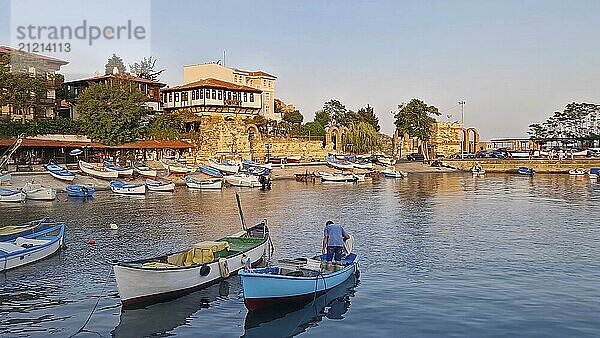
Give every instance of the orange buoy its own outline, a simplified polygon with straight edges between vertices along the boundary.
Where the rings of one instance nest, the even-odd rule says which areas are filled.
[[[88,242],[88,244],[93,245],[95,244],[95,240],[94,239],[90,239]]]

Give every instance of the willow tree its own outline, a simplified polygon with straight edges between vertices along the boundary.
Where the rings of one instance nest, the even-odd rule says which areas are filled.
[[[346,146],[350,146],[351,150],[356,153],[364,153],[382,150],[383,146],[380,136],[373,126],[371,124],[364,122],[359,122],[359,123],[351,125],[349,129],[344,135],[343,141]]]

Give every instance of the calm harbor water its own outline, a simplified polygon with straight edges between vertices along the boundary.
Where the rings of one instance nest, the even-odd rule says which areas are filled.
[[[75,337],[135,337],[156,336],[207,337],[270,337],[299,335],[320,337],[453,336],[600,336],[600,207],[600,184],[564,175],[537,175],[533,178],[491,174],[478,179],[464,174],[415,174],[400,180],[378,180],[356,184],[305,184],[292,181],[276,181],[271,191],[240,190],[247,223],[268,219],[275,246],[275,257],[294,257],[319,252],[323,225],[328,218],[339,222],[356,237],[356,250],[361,256],[361,276],[316,299],[312,305],[287,313],[248,314],[243,304],[239,276],[170,302],[122,312],[114,278],[106,261],[146,257],[189,246],[196,241],[216,238],[240,230],[233,188],[217,192],[191,192],[182,187],[172,194],[150,194],[142,198],[114,196],[109,192],[99,192],[93,202],[69,201],[63,193],[56,202],[30,202],[20,205],[0,205],[0,224],[12,224],[47,216],[68,222],[67,249],[54,257],[0,275],[0,337],[67,337],[77,332],[100,297],[98,306],[85,331]],[[119,230],[109,230],[109,223],[119,224]],[[97,241],[93,247],[87,244],[89,238]]]

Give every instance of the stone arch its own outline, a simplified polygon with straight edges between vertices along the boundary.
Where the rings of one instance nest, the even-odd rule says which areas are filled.
[[[343,150],[342,147],[342,142],[343,144],[342,137],[343,133],[347,130],[345,127],[331,126],[327,128],[326,133],[326,144],[333,144],[333,149],[337,151]]]
[[[468,148],[469,140],[469,134],[465,128],[463,128],[462,127],[460,136],[461,146],[461,152],[466,152]]]
[[[466,129],[466,133],[467,137],[465,143],[467,144],[466,149],[471,153],[475,153],[477,150],[477,145],[478,145],[480,141],[480,137],[477,129],[473,127],[471,127]],[[471,136],[472,133],[472,138]]]
[[[261,134],[259,131],[258,127],[254,124],[250,124],[246,127],[246,131],[249,137],[252,135],[253,138],[259,141],[261,140]]]

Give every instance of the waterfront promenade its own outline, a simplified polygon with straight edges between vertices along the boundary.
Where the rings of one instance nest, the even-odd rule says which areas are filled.
[[[464,171],[469,171],[478,162],[486,172],[493,173],[516,173],[518,167],[525,166],[533,169],[538,173],[552,173],[561,174],[568,173],[569,170],[582,167],[588,170],[595,167],[600,167],[600,158],[593,158],[589,159],[569,159],[557,160],[535,159],[530,160],[526,159],[519,160],[513,159],[445,159],[441,161],[448,165]]]

